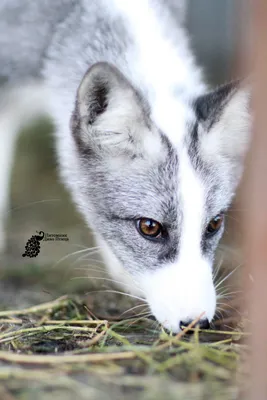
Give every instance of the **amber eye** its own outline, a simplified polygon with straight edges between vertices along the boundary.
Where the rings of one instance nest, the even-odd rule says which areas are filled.
[[[222,225],[224,219],[224,215],[221,213],[220,213],[210,221],[206,229],[206,236],[209,237],[218,232]]]
[[[138,230],[140,234],[149,239],[162,237],[161,236],[162,232],[162,225],[158,222],[152,219],[145,218],[141,218],[136,221],[137,230]]]

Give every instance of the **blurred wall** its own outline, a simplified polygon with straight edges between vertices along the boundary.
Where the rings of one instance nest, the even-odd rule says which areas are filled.
[[[237,0],[189,0],[187,25],[192,39],[193,46],[197,54],[200,64],[204,66],[208,80],[212,83],[220,83],[226,80],[231,72],[232,63],[236,46],[236,21],[238,17],[238,13]]]

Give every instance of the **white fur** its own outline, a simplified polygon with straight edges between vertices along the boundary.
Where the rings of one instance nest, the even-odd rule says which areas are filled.
[[[187,100],[203,93],[206,88],[202,80],[201,72],[195,64],[192,55],[189,51],[186,37],[184,31],[179,30],[177,35],[177,25],[172,31],[173,21],[166,10],[151,4],[151,0],[112,0],[128,21],[128,28],[133,34],[135,46],[126,56],[132,71],[132,78],[137,87],[144,82],[148,89],[147,94],[151,108],[152,118],[156,125],[176,144],[182,142],[188,111]]]
[[[128,30],[133,33],[135,41],[135,48],[136,54],[127,55],[132,61],[131,67],[133,70],[142,81],[149,82],[156,96],[159,97],[165,93],[170,93],[176,89],[183,88],[187,96],[191,97],[192,95],[199,94],[203,91],[204,87],[201,81],[201,74],[194,64],[192,56],[188,49],[188,44],[183,30],[179,30],[177,35],[177,26],[172,30],[175,21],[171,17],[166,9],[161,7],[150,0],[113,0],[115,6],[124,16],[125,20],[128,20]]]
[[[166,327],[175,332],[179,331],[179,325],[180,321],[184,321],[193,320],[204,312],[205,314],[204,318],[212,319],[216,308],[216,296],[212,276],[212,267],[208,261],[204,259],[201,253],[201,240],[204,220],[205,204],[205,194],[203,185],[190,163],[189,158],[185,150],[181,148],[179,154],[180,156],[179,161],[179,191],[181,195],[181,206],[183,211],[183,215],[179,253],[177,261],[162,268],[156,271],[145,273],[141,280],[141,286],[146,294],[146,298],[155,317]]]

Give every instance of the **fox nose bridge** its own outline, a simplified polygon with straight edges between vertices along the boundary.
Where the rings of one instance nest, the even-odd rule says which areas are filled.
[[[199,271],[201,273],[191,274],[186,274],[175,288],[175,283],[171,289],[167,298],[168,306],[166,303],[166,315],[165,319],[171,323],[171,326],[181,329],[181,326],[187,326],[194,320],[200,317],[199,326],[203,329],[208,329],[209,323],[213,317],[216,306],[216,296],[211,273],[206,274]]]
[[[199,326],[203,329],[208,329],[209,325],[214,315],[216,304],[216,297],[214,287],[211,280],[210,282],[206,281],[206,283],[199,282],[199,285],[191,285],[184,281],[181,286],[175,284],[166,291],[161,291],[161,296],[151,298],[150,305],[152,311],[156,318],[165,326],[174,332],[184,327],[188,326],[191,322],[200,317]]]
[[[184,321],[189,320],[193,320],[199,317],[202,312],[207,313],[215,299],[216,299],[215,290],[213,282],[212,274],[211,270],[204,270],[200,268],[198,271],[190,271],[182,277],[180,283],[177,288],[179,292],[177,299],[177,308],[179,308],[182,314],[180,318]],[[206,318],[209,316],[206,315],[202,318]]]
[[[195,298],[199,297],[203,297],[203,295],[213,287],[213,281],[212,272],[211,268],[203,263],[202,265],[197,264],[197,265],[191,267],[187,264],[181,268],[180,274],[176,278],[176,282],[177,288],[183,297],[191,299],[195,297]]]

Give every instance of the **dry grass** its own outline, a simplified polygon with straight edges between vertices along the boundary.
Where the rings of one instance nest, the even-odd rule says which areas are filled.
[[[241,341],[242,337],[248,334],[242,331],[223,331],[219,330],[202,332],[196,327],[192,336],[185,331],[175,336],[169,335],[161,329],[156,329],[152,321],[133,317],[122,320],[113,320],[98,319],[88,308],[87,304],[78,298],[74,299],[64,296],[56,300],[22,310],[8,310],[0,312],[0,379],[4,388],[1,399],[12,399],[51,398],[51,392],[57,398],[100,399],[135,398],[146,399],[176,398],[208,399],[233,399],[236,395],[235,383],[244,377],[244,371],[238,370],[238,361],[248,351]]]

